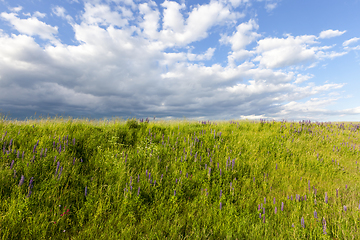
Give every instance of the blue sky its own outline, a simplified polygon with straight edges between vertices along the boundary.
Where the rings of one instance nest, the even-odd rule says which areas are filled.
[[[117,117],[155,118],[172,119],[183,118],[201,120],[257,119],[329,121],[360,121],[360,31],[359,0],[348,1],[270,0],[167,1],[111,0],[61,0],[56,1],[34,0],[0,0],[0,112],[11,119],[23,120],[35,116],[52,117],[57,116],[98,119]]]

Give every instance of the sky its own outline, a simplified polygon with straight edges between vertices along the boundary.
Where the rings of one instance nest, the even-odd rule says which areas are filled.
[[[0,113],[8,119],[26,120],[31,118],[60,116],[76,118],[104,119],[117,118],[183,119],[206,120],[279,120],[295,121],[306,120],[326,122],[333,121],[360,121],[360,11],[360,0],[232,0],[194,1],[86,0],[0,0]]]

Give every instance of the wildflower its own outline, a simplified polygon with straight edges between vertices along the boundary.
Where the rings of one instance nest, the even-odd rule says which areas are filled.
[[[301,223],[302,227],[305,228],[304,218],[302,216]]]
[[[344,204],[344,210],[346,213],[347,209],[347,208]]]
[[[314,212],[314,217],[317,218],[318,218],[317,215],[316,209]]]
[[[85,198],[87,195],[87,185],[85,188]]]
[[[265,223],[265,213],[263,216],[263,223]]]
[[[20,183],[19,181],[19,186],[23,186],[21,185],[23,184],[25,179],[23,175],[21,177]],[[360,205],[359,204],[359,206],[360,206]]]
[[[14,162],[14,161],[13,159],[10,167],[10,169],[12,169]]]
[[[283,211],[284,205],[283,201],[282,203],[281,207],[281,211]]]
[[[264,204],[266,204],[266,197],[264,197]]]
[[[325,202],[328,203],[328,199],[327,192],[325,192]]]
[[[274,196],[273,204],[275,204],[275,200],[276,201]]]
[[[277,212],[277,207],[275,207],[275,215]]]
[[[220,211],[222,207],[222,203],[220,201]]]

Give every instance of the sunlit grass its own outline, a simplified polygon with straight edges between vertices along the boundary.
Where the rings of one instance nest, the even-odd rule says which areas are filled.
[[[256,121],[198,121],[176,120],[170,121],[144,120],[112,120],[94,121],[74,119],[49,119],[18,121],[0,120],[1,145],[0,160],[0,189],[1,193],[0,212],[0,233],[1,239],[216,239],[358,239],[360,234],[358,229],[360,201],[359,186],[359,123],[332,123]]]

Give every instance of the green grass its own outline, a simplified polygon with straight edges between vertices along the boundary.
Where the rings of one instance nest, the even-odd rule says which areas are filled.
[[[1,239],[209,239],[360,239],[359,222],[360,218],[359,163],[359,126],[354,123],[325,123],[257,121],[222,121],[201,123],[193,121],[152,121],[148,122],[136,120],[96,121],[52,119],[20,122],[1,119],[0,124],[0,233]],[[326,234],[324,234],[323,218],[326,222]],[[328,197],[328,203],[324,202],[326,192]],[[20,185],[22,175],[26,180]]]

